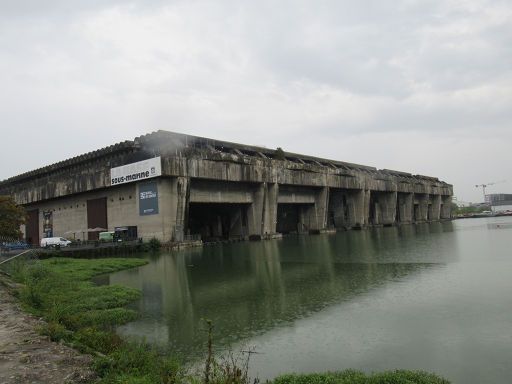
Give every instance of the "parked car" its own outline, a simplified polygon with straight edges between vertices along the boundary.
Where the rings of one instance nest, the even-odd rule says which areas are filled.
[[[45,248],[52,247],[65,247],[71,244],[72,243],[71,241],[61,237],[51,237],[49,238],[43,238],[40,243],[41,247]]]
[[[115,242],[130,241],[137,240],[137,226],[126,226],[124,227],[116,227],[114,228],[114,232],[113,241]]]
[[[21,250],[30,248],[30,247],[26,242],[22,241],[16,241],[14,242],[2,242],[0,245],[1,249],[5,251],[17,250]]]
[[[99,235],[99,241],[104,242],[113,242],[114,238],[114,231],[109,231],[105,232],[100,232]]]

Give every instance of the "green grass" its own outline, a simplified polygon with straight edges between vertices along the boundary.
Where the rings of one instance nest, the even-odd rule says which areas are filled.
[[[19,293],[20,300],[29,312],[44,317],[48,322],[40,331],[55,341],[63,340],[83,352],[91,353],[96,356],[93,366],[100,377],[99,383],[111,384],[118,383],[174,383],[181,379],[181,369],[176,360],[160,353],[146,344],[122,340],[114,331],[114,327],[136,318],[137,313],[124,307],[141,296],[138,290],[121,286],[98,286],[92,283],[91,278],[97,275],[140,266],[146,264],[146,260],[131,258],[88,259],[52,258],[32,263],[19,264],[11,270],[13,277],[24,286]]]
[[[93,326],[102,329],[111,327],[126,322],[135,318],[135,312],[123,307],[141,296],[139,291],[131,288],[119,286],[96,286],[89,280],[95,275],[143,265],[147,261],[139,259],[97,259],[91,260],[58,258],[54,258],[30,264],[16,273],[15,278],[25,285],[20,294],[20,298],[30,312],[45,317],[48,321],[60,324],[71,330],[77,330],[81,328]]]
[[[433,374],[421,371],[414,371],[400,370],[370,374],[366,374],[362,372],[353,370],[346,370],[344,371],[323,373],[303,374],[294,374],[282,375],[273,380],[273,384],[449,384],[449,381]]]

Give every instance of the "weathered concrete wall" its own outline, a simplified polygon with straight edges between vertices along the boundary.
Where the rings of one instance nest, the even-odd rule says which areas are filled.
[[[290,185],[378,191],[440,195],[452,195],[452,186],[434,179],[417,178],[386,174],[381,171],[365,171],[338,169],[325,166],[306,164],[299,164],[283,161],[256,158],[245,156],[203,152],[193,158],[177,157],[162,158],[163,176],[182,177],[230,182],[259,183],[276,183],[280,185]],[[124,156],[120,156],[113,162],[99,161],[93,164],[84,164],[87,168],[78,170],[74,168],[17,181],[0,183],[0,193],[13,195],[20,204],[27,204],[110,187],[110,170],[111,164],[122,162]]]
[[[87,218],[87,200],[107,197],[107,230],[112,230],[116,227],[138,225],[139,237],[146,239],[155,238],[171,240],[172,225],[176,221],[171,208],[176,206],[173,200],[174,195],[170,188],[170,181],[166,179],[158,179],[159,215],[139,216],[138,195],[138,184],[131,184],[110,188],[106,190],[71,196],[38,203],[27,206],[27,210],[39,209],[39,230],[40,238],[44,237],[43,229],[44,225],[43,212],[52,211],[52,219],[53,235],[62,237],[86,240],[88,227]],[[67,232],[76,231],[76,235]]]
[[[13,195],[17,202],[39,210],[41,231],[43,223],[42,211],[56,209],[54,217],[54,235],[62,235],[65,231],[87,228],[87,199],[107,197],[108,227],[138,225],[140,236],[182,241],[187,233],[190,203],[233,204],[230,220],[230,233],[251,236],[269,236],[277,231],[278,204],[298,204],[298,230],[320,230],[328,227],[343,228],[356,228],[371,225],[388,225],[450,218],[452,186],[435,178],[416,175],[288,153],[285,160],[272,159],[273,150],[163,132],[146,136],[15,177],[0,183],[0,194]],[[140,216],[138,210],[138,183],[110,187],[110,168],[149,158],[160,155],[162,159],[162,176],[157,178],[159,194],[159,215]]]
[[[261,187],[261,185],[253,185],[241,183],[231,183],[198,179],[193,179],[191,183],[190,192],[190,197],[189,202],[194,203],[229,203],[236,204],[253,203],[255,190]]]

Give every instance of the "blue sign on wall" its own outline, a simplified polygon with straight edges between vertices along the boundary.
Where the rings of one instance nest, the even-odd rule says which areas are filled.
[[[158,201],[158,197],[157,182],[155,181],[153,182],[139,184],[139,215],[143,216],[148,215],[159,214]]]

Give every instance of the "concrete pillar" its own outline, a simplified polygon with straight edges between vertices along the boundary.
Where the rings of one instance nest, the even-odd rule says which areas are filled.
[[[258,184],[253,194],[253,202],[248,209],[247,215],[248,221],[248,234],[252,239],[259,236],[261,237],[263,228],[263,224],[262,220],[264,212],[264,203],[265,199],[266,187],[265,183],[260,183],[262,184]]]
[[[253,201],[248,210],[248,235],[253,238],[266,236],[276,234],[278,185],[273,183],[261,183],[256,188],[253,195]]]
[[[427,221],[428,211],[428,204],[429,200],[427,194],[415,194],[415,201],[419,206],[417,213],[416,221],[419,222]]]
[[[297,233],[307,233],[310,229],[311,225],[314,220],[314,214],[315,210],[314,205],[299,205],[298,207],[299,211],[297,229]]]
[[[341,228],[345,227],[345,211],[347,208],[345,203],[344,205],[344,200],[346,203],[346,194],[338,190],[334,190],[330,189],[329,193],[327,226],[332,226],[335,228]]]
[[[184,177],[177,177],[175,181],[176,193],[176,219],[174,227],[174,231],[173,241],[183,241],[186,229],[188,225],[188,214],[190,194],[190,178]]]
[[[348,206],[349,218],[348,226],[353,227],[358,227],[362,228],[368,224],[369,212],[370,191],[361,189],[354,192],[347,196],[347,202]]]
[[[371,204],[370,209],[370,216],[369,218],[371,222],[370,224],[377,225],[383,224],[382,223],[382,217],[380,204],[378,199],[374,199],[369,203]],[[372,211],[373,209],[373,216],[371,215]]]
[[[413,214],[413,193],[397,193],[397,200],[399,216],[400,217],[396,219],[401,223],[411,223]]]
[[[230,238],[242,238],[245,236],[243,223],[242,220],[242,209],[240,206],[236,206],[231,210],[229,218],[229,223],[230,227],[228,232]]]
[[[276,233],[277,217],[278,194],[279,188],[277,183],[266,183],[266,191],[263,208],[263,235],[272,235]]]
[[[451,218],[451,211],[452,197],[450,196],[441,196],[440,219],[447,219]]]
[[[380,224],[386,225],[390,225],[396,222],[396,216],[397,194],[396,192],[387,192],[379,194],[378,198],[380,210],[380,220],[381,220]]]
[[[309,230],[321,230],[326,228],[327,224],[327,218],[329,191],[329,187],[322,187],[315,195],[315,203],[313,209],[309,210],[310,217],[309,218]]]
[[[363,226],[367,225],[369,224],[370,204],[370,190],[365,190],[363,193],[363,210],[362,214],[363,222]]]
[[[441,203],[441,196],[439,195],[431,195],[432,210],[431,211],[432,217],[431,215],[430,220],[437,221],[440,219]]]

